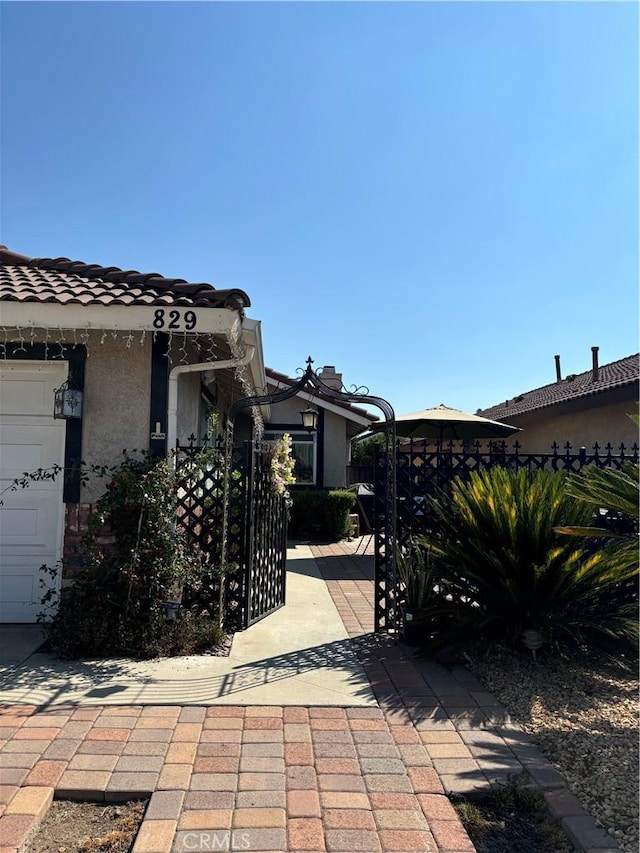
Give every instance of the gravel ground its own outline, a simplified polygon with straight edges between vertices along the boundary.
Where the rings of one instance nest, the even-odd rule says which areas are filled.
[[[519,723],[559,771],[563,773],[570,788],[596,820],[614,836],[617,846],[625,853],[637,853],[639,848],[638,829],[638,674],[637,661],[618,664],[593,652],[568,660],[557,656],[539,657],[538,662],[506,650],[494,650],[488,655],[472,654],[467,662],[468,667],[507,708],[515,722]]]

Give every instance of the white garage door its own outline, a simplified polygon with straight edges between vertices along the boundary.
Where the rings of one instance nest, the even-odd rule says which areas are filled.
[[[44,576],[38,569],[43,564],[54,566],[61,556],[64,508],[62,500],[63,480],[61,473],[53,481],[31,482],[27,488],[14,491],[3,491],[15,478],[38,469],[64,464],[65,421],[53,419],[53,392],[67,377],[67,362],[4,361],[0,367],[0,490],[2,494],[0,510],[0,622],[34,622],[42,609],[41,600],[43,592],[38,583]]]

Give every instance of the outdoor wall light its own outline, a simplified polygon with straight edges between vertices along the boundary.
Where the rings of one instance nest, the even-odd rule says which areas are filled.
[[[71,384],[70,379],[67,379],[59,388],[54,391],[54,406],[53,417],[59,419],[78,419],[82,417],[83,392]]]
[[[318,415],[317,410],[309,408],[300,412],[303,428],[310,433],[317,431]]]

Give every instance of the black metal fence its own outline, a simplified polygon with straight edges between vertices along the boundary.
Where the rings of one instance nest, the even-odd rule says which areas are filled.
[[[503,442],[484,448],[478,443],[458,449],[450,443],[445,446],[426,446],[422,443],[398,444],[396,459],[397,495],[397,541],[405,547],[413,537],[436,532],[437,522],[430,508],[430,499],[449,492],[453,478],[468,479],[474,471],[486,470],[499,466],[514,470],[520,469],[577,472],[587,465],[619,469],[627,462],[638,463],[638,447],[635,443],[630,449],[622,445],[616,450],[609,444],[602,448],[596,444],[589,453],[584,447],[574,451],[570,444],[566,444],[562,449],[555,443],[549,453],[522,453],[518,444],[510,449]],[[438,577],[438,595],[449,602],[474,600],[475,591],[472,584],[454,572],[446,571]],[[599,526],[627,534],[637,532],[634,521],[623,518],[615,512],[601,513],[594,520]],[[369,482],[376,485],[382,459],[380,454],[372,467],[357,466],[350,471],[354,482]],[[633,579],[612,591],[617,601],[626,602],[638,600],[637,580]],[[602,540],[594,539],[590,542],[595,549],[602,544]],[[374,512],[374,527],[380,523],[380,518]]]
[[[603,449],[596,443],[589,453],[585,447],[574,450],[568,442],[562,448],[554,442],[549,453],[523,453],[517,441],[510,449],[505,442],[494,442],[485,447],[478,442],[455,449],[452,443],[432,445],[411,442],[399,445],[397,453],[397,489],[398,537],[400,542],[406,542],[409,537],[423,532],[429,525],[428,498],[449,490],[452,480],[457,477],[467,480],[472,472],[486,470],[498,466],[513,470],[541,470],[575,472],[590,464],[603,468],[621,468],[626,461],[638,463],[638,445],[627,448],[622,443],[616,451],[609,443]]]
[[[397,540],[405,545],[411,537],[427,532],[432,523],[428,508],[430,498],[448,490],[454,477],[468,479],[473,471],[480,471],[500,466],[513,470],[525,469],[531,471],[541,470],[575,472],[590,464],[603,468],[621,468],[625,462],[638,463],[639,451],[637,443],[627,448],[623,443],[616,449],[610,443],[603,446],[596,443],[589,451],[584,446],[575,450],[569,442],[562,446],[554,443],[548,453],[523,453],[518,442],[509,447],[505,442],[453,444],[453,442],[429,444],[422,442],[398,442],[396,456],[397,499]],[[384,461],[379,452],[371,465],[349,466],[347,480],[350,485],[357,483],[377,484]],[[610,515],[601,519],[602,524],[614,528],[619,522],[619,518]],[[370,512],[375,501],[373,496],[367,508]],[[374,515],[375,528],[382,520]]]
[[[603,445],[595,444],[589,452],[585,446],[575,450],[569,442],[562,446],[554,442],[548,453],[523,453],[519,441],[509,447],[505,442],[492,442],[488,445],[480,442],[459,444],[438,442],[432,445],[410,441],[397,444],[397,459],[403,456],[410,457],[410,467],[429,465],[431,469],[437,469],[441,479],[451,479],[458,474],[464,475],[472,470],[500,465],[514,469],[520,468],[577,471],[586,464],[595,464],[599,467],[620,467],[627,461],[638,462],[639,450],[637,443],[627,448],[623,443],[616,449],[610,444]],[[375,463],[373,459],[369,465],[348,465],[347,470],[347,484],[373,483],[375,474]],[[432,470],[431,475],[435,479],[437,474]]]

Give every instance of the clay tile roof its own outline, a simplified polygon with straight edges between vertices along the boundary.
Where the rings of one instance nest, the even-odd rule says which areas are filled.
[[[74,261],[62,257],[53,259],[27,257],[0,246],[0,301],[69,303],[107,305],[172,305],[213,308],[227,308],[242,311],[251,304],[248,295],[241,289],[218,290],[206,283],[190,283],[183,279],[165,277],[157,273],[147,273]]]
[[[598,367],[598,378],[594,381],[591,369],[577,375],[571,374],[558,382],[525,392],[500,404],[478,411],[481,416],[501,421],[517,415],[602,393],[617,388],[638,383],[640,372],[640,354],[635,354]]]

